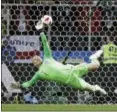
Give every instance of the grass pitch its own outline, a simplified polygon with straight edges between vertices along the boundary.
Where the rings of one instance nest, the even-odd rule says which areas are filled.
[[[69,112],[74,111],[89,111],[87,112],[93,111],[91,112],[98,111],[96,112],[101,111],[111,112],[113,111],[117,112],[117,105],[86,105],[70,104],[2,104],[2,111],[13,111],[11,112],[16,111],[54,111],[52,112],[59,111],[65,111],[63,112],[67,111],[71,111]]]

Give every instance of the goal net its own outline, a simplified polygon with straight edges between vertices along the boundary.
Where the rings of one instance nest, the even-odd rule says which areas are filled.
[[[8,0],[6,1],[2,1],[2,38],[1,36],[2,42],[2,103],[17,103],[15,102],[24,103],[28,103],[64,104],[70,104],[74,103],[79,104],[117,104],[117,64],[104,64],[102,58],[100,58],[101,65],[99,69],[93,72],[89,72],[84,79],[91,84],[98,84],[108,92],[108,95],[104,96],[97,92],[96,93],[92,93],[85,91],[80,91],[68,86],[61,85],[54,82],[43,81],[39,81],[33,86],[29,88],[22,91],[21,89],[13,89],[9,86],[13,82],[18,82],[22,83],[28,80],[30,80],[37,70],[38,69],[31,64],[31,59],[35,54],[43,56],[43,50],[39,35],[35,28],[35,24],[43,15],[47,14],[52,16],[53,20],[53,24],[49,28],[45,28],[46,33],[53,53],[53,57],[61,63],[70,51],[69,57],[66,62],[75,65],[84,62],[89,62],[89,56],[106,44],[111,37],[113,37],[113,41],[117,46],[117,1],[113,0],[112,1],[108,0],[106,2],[103,0],[65,0],[66,1],[58,0],[49,1],[33,0],[20,0],[22,1],[14,0]]]

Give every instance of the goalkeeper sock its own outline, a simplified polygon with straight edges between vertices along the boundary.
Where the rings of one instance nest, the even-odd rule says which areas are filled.
[[[84,80],[80,78],[79,79],[80,85],[82,86],[81,90],[82,89],[86,90],[84,89],[89,90],[93,92],[95,91],[95,86],[91,85]]]
[[[92,85],[86,82],[82,79],[79,80],[82,87],[82,89],[92,91],[93,92],[98,91],[103,94],[106,95],[107,94],[106,91],[99,86],[97,85]]]
[[[99,91],[101,93],[105,95],[108,93],[98,85],[95,85],[95,91]]]
[[[101,55],[103,52],[103,50],[100,50],[98,51],[94,54],[89,57],[91,60],[98,59]]]
[[[91,85],[87,83],[86,86],[87,89],[93,91],[91,92],[95,92],[98,91],[104,95],[106,95],[108,93],[98,85]]]

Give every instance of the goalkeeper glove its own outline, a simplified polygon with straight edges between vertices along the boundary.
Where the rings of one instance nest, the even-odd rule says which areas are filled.
[[[39,30],[43,28],[44,26],[43,22],[43,18],[40,19],[42,20],[39,20],[35,26],[36,29]]]

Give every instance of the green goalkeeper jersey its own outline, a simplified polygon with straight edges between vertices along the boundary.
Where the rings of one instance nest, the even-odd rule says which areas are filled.
[[[81,81],[80,77],[84,76],[88,71],[88,69],[87,64],[82,64],[75,66],[68,64],[69,65],[64,65],[61,63],[60,63],[53,59],[51,50],[50,49],[50,48],[45,35],[44,33],[40,33],[44,49],[44,57],[42,65],[39,68],[39,69],[32,78],[31,80],[26,82],[21,85],[24,89],[25,88],[29,87],[38,81],[39,79],[44,80],[50,80],[55,81],[62,84],[66,84],[70,85],[75,88],[82,88],[81,84],[80,83],[80,79]]]
[[[58,82],[63,84],[67,84],[69,81],[72,73],[72,69],[73,65],[64,65],[60,63],[53,59],[51,49],[50,51],[50,47],[46,38],[46,36],[43,32],[39,35],[41,35],[41,39],[43,44],[44,50],[44,57],[43,62],[39,68],[39,69],[32,78],[31,80],[26,82],[21,85],[24,89],[25,88],[29,87],[35,83],[39,80],[41,79],[42,80],[50,80]]]
[[[42,64],[39,68],[39,69],[36,73],[36,75],[39,75],[39,79],[42,79],[56,81],[62,83],[67,83],[68,79],[69,80],[72,70],[71,72],[71,68],[74,66],[70,65],[64,65],[60,63],[53,59],[51,51],[47,41],[46,37],[44,33],[39,34],[41,35],[42,42],[44,47],[44,59]]]

